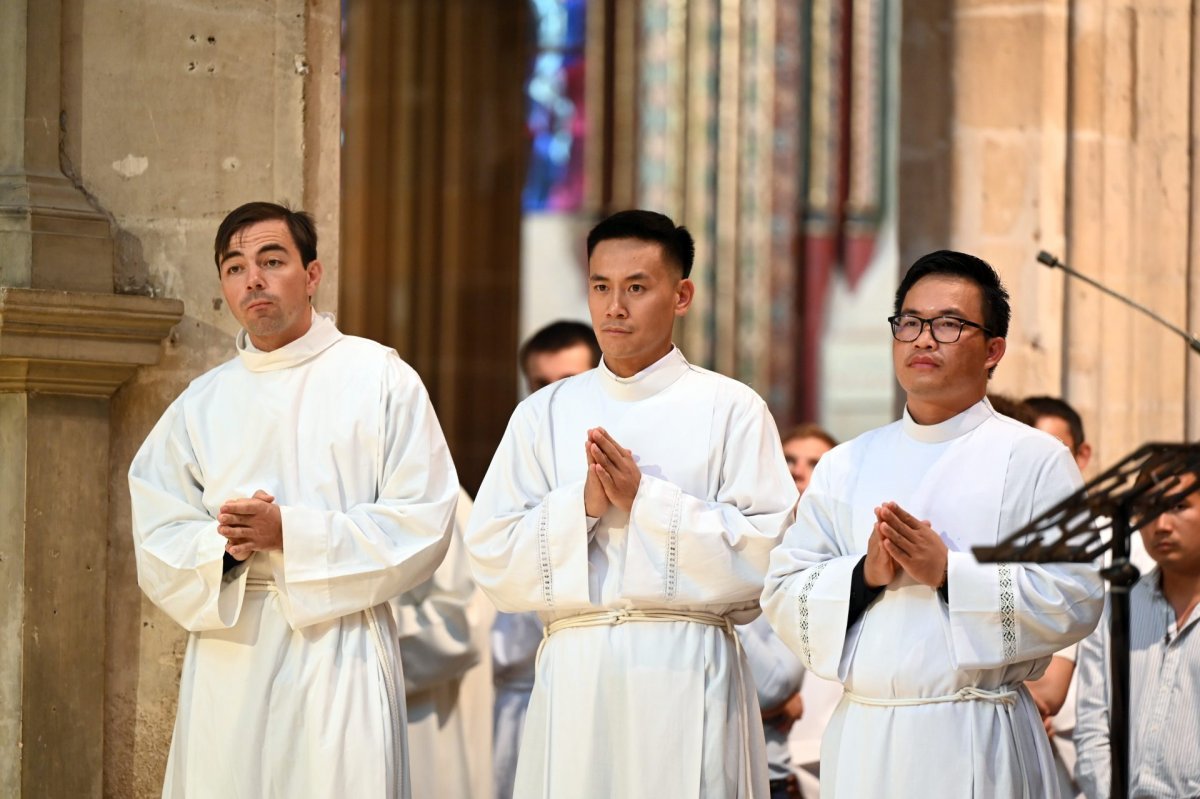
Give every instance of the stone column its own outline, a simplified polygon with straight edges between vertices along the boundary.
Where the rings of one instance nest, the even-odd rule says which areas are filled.
[[[104,736],[106,567],[108,504],[109,396],[141,365],[157,362],[161,341],[183,314],[180,301],[113,294],[113,240],[108,219],[60,168],[61,121],[62,5],[58,0],[3,0],[0,4],[0,583],[6,595],[0,606],[0,796],[101,797]]]

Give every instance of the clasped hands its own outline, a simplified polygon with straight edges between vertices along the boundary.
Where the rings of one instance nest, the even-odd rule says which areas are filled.
[[[585,514],[596,519],[612,505],[630,513],[641,479],[641,473],[630,450],[621,447],[604,428],[598,427],[588,430],[585,446],[588,470],[584,492]]]
[[[278,505],[274,504],[274,497],[263,490],[257,490],[251,498],[230,499],[223,503],[217,517],[219,534],[227,538],[225,551],[235,559],[243,561],[256,551],[282,550],[283,543],[281,513]]]
[[[933,588],[941,587],[947,572],[948,548],[929,521],[918,520],[894,502],[886,502],[875,509],[876,521],[869,539],[864,567],[864,575],[867,585],[874,588],[885,586],[892,582],[898,571],[905,571],[918,582]]]

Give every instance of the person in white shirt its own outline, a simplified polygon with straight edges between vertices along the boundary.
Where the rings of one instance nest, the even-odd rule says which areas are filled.
[[[519,404],[479,492],[465,541],[478,583],[504,611],[538,611],[547,626],[521,746],[514,795],[523,799],[621,796],[625,799],[731,799],[767,795],[766,760],[754,686],[732,625],[753,619],[769,555],[793,515],[797,493],[783,461],[777,430],[765,403],[745,385],[690,364],[672,342],[673,323],[691,306],[693,245],[690,234],[659,213],[626,210],[601,222],[589,233],[589,310],[604,356],[598,369],[557,381]]]
[[[1200,589],[1200,474],[1185,474],[1177,490],[1193,489],[1172,507],[1147,522],[1139,531],[1146,550],[1158,566],[1143,574],[1130,591],[1129,740],[1128,797],[1200,797],[1200,679],[1200,635],[1198,628]],[[1110,713],[1112,690],[1110,671],[1111,643],[1107,616],[1079,648],[1078,667],[1079,676],[1075,736],[1077,748],[1076,779],[1088,799],[1109,797],[1111,784]],[[1144,479],[1158,479],[1151,473]]]
[[[763,598],[764,613],[811,673],[842,682],[846,691],[826,730],[821,753],[822,797],[927,797],[1056,796],[1052,760],[1040,716],[1022,681],[1039,675],[1054,652],[1090,633],[1101,611],[1103,589],[1095,569],[1080,565],[980,564],[969,551],[973,545],[993,545],[1080,486],[1080,473],[1065,448],[1048,435],[995,412],[985,397],[989,376],[1003,356],[1010,313],[1007,294],[994,270],[978,257],[941,250],[916,260],[899,286],[891,319],[895,376],[907,395],[903,419],[837,446],[820,460],[782,545],[773,554]]]
[[[322,276],[315,229],[309,216],[271,203],[249,203],[229,213],[218,229],[214,252],[223,298],[242,328],[236,337],[237,357],[195,379],[155,425],[132,462],[129,474],[138,583],[151,601],[190,633],[180,684],[179,703],[162,795],[166,796],[408,797],[404,681],[389,600],[426,580],[445,556],[459,485],[440,427],[420,380],[392,349],[342,333],[310,304]]]

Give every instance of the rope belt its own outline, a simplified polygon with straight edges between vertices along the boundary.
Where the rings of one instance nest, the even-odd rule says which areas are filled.
[[[608,610],[585,613],[556,620],[545,626],[542,640],[538,648],[535,663],[540,662],[542,651],[551,635],[566,629],[607,626],[617,626],[627,623],[685,622],[702,624],[723,629],[733,640],[736,652],[734,659],[734,673],[738,691],[739,720],[742,734],[743,765],[748,791],[748,799],[754,799],[755,791],[749,741],[749,718],[744,699],[746,692],[745,676],[742,667],[743,653],[740,637],[736,634],[733,622],[727,616],[701,611],[667,610],[612,609]]]
[[[994,690],[984,689],[973,686],[966,686],[952,694],[932,697],[908,698],[896,698],[890,699],[867,697],[845,691],[844,696],[851,701],[862,705],[895,707],[971,701],[983,701],[1012,707],[1016,703],[1018,694],[1015,690],[1004,688]]]
[[[545,626],[543,640],[558,631],[569,628],[603,626],[616,626],[629,622],[693,622],[726,629],[729,633],[733,634],[733,625],[726,616],[700,611],[617,609],[586,613],[558,619]]]

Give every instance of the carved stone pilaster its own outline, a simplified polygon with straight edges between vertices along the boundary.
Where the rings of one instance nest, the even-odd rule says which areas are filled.
[[[158,360],[161,342],[183,315],[183,303],[179,300],[120,295],[0,287],[0,392],[25,392],[108,397],[141,365],[151,365]]]

